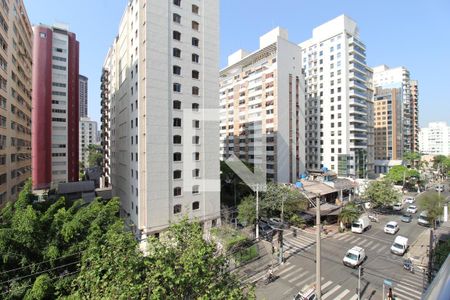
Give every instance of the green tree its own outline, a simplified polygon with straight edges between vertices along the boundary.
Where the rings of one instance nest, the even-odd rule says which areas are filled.
[[[427,216],[430,222],[433,226],[434,229],[436,225],[436,221],[442,216],[443,212],[444,201],[444,197],[440,196],[436,193],[427,193],[421,195],[418,200],[418,205],[420,209],[427,212]]]
[[[289,219],[298,212],[306,209],[308,205],[307,200],[300,192],[299,190],[286,185],[273,183],[268,183],[266,191],[263,195],[260,207],[263,215],[267,217],[275,216],[280,217],[281,215],[282,205],[284,212],[284,219],[287,220]]]
[[[399,185],[403,185],[403,181],[405,184],[412,183],[416,180],[420,178],[420,174],[417,170],[413,169],[410,169],[404,166],[400,165],[391,168],[386,176],[386,178],[393,182],[394,183]]]
[[[342,209],[338,216],[339,224],[340,222],[340,227],[343,229],[349,224],[353,223],[355,221],[359,218],[360,214],[359,210],[355,204],[351,203],[345,205]]]
[[[391,181],[386,179],[382,179],[384,180],[379,180],[370,182],[363,195],[363,199],[369,199],[374,207],[384,206],[388,206],[392,205],[396,203],[401,199],[401,195],[394,187]]]
[[[102,146],[98,145],[91,144],[87,146],[88,156],[88,167],[101,167],[103,164],[103,156],[104,158]]]
[[[233,207],[239,204],[241,199],[247,196],[252,194],[253,192],[233,170],[227,165],[225,161],[221,161],[220,164],[221,193],[221,202],[229,207]],[[243,162],[252,172],[253,170],[253,165]],[[236,196],[236,204],[234,201]]]
[[[242,199],[240,204],[238,206],[238,217],[239,221],[243,222],[249,225],[251,224],[255,224],[256,222],[256,200],[255,196],[251,195],[249,195]]]
[[[416,167],[418,162],[420,161],[421,157],[420,153],[414,152],[405,152],[403,155],[403,161],[407,162],[407,163],[410,167],[414,168]]]

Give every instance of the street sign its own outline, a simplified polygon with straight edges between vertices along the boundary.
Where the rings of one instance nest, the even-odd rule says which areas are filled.
[[[386,285],[392,287],[392,281],[388,280],[389,279],[384,279],[384,285]]]

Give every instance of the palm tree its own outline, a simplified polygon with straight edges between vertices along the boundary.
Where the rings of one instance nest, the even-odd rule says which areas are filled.
[[[358,209],[355,205],[351,203],[343,207],[340,213],[339,214],[338,218],[340,225],[341,228],[344,229],[344,225],[350,224],[358,219],[360,215],[360,213]]]
[[[416,161],[420,161],[421,157],[421,156],[419,153],[415,152],[405,152],[403,156],[403,160],[407,162],[411,168],[415,168],[416,166]]]

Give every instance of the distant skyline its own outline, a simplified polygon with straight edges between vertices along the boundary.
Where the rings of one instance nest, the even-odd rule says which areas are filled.
[[[359,26],[361,40],[367,45],[367,63],[372,67],[382,64],[392,67],[405,66],[411,71],[411,78],[419,80],[419,121],[422,128],[430,122],[444,121],[450,124],[450,98],[443,88],[450,84],[450,74],[447,70],[450,66],[450,41],[447,36],[450,26],[450,0],[436,0],[431,3],[422,1],[390,0],[368,1],[349,0],[345,2],[321,0],[311,1],[280,0],[275,2],[255,0],[221,0],[220,68],[226,66],[227,56],[241,48],[253,52],[258,48],[259,36],[278,26],[288,29],[290,40],[298,44],[312,36],[312,29],[344,13],[355,20]],[[64,23],[69,25],[69,29],[77,34],[77,38],[80,42],[80,74],[89,77],[89,105],[88,114],[93,120],[100,121],[100,82],[101,70],[105,56],[117,33],[120,20],[128,1],[98,0],[94,1],[82,0],[75,1],[63,0],[24,0],[28,15],[32,24],[45,24]]]

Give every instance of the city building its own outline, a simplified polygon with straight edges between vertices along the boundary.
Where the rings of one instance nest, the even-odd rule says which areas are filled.
[[[110,157],[111,153],[110,148],[110,139],[111,135],[110,130],[110,114],[111,116],[109,96],[110,97],[109,91],[110,85],[109,78],[109,73],[110,74],[108,70],[113,69],[112,58],[113,52],[111,48],[107,55],[107,59],[105,60],[104,67],[102,70],[101,81],[101,116],[100,133],[99,135],[101,140],[100,143],[103,149],[103,155],[102,174],[100,182],[100,187],[105,188],[109,188],[111,181],[111,174]]]
[[[110,176],[113,195],[120,197],[122,214],[132,229],[139,238],[158,233],[185,216],[200,220],[207,229],[220,223],[220,205],[218,109],[219,95],[217,80],[219,72],[219,0],[205,2],[194,0],[152,1],[130,0],[123,15],[117,35],[104,62],[102,77],[102,131],[109,125],[108,137],[103,131],[103,139],[109,142]]]
[[[360,38],[359,31],[356,23],[344,14],[334,19],[313,29],[312,38],[301,43],[302,53],[302,65],[305,71],[306,103],[305,113],[306,117],[306,167],[311,170],[324,168],[332,170],[340,176],[359,178],[367,178],[372,171],[373,152],[370,148],[370,120],[368,116],[372,106],[372,92],[370,84],[372,70],[366,64],[366,47]]]
[[[394,88],[400,89],[402,101],[401,113],[403,128],[402,132],[403,138],[403,153],[410,152],[417,152],[418,150],[417,144],[419,127],[418,124],[418,81],[410,79],[410,73],[408,69],[404,67],[391,68],[386,65],[381,65],[373,68],[373,79],[374,87],[380,87],[389,89]]]
[[[401,164],[404,151],[403,142],[404,142],[403,135],[403,124],[402,107],[403,103],[402,98],[402,92],[401,88],[385,88],[378,87],[375,89],[374,100],[374,125],[375,147],[375,174],[387,173],[392,166]]]
[[[88,117],[80,118],[79,126],[79,161],[84,163],[84,166],[88,166],[88,153],[89,155],[88,149],[89,145],[98,145],[97,130],[97,122],[92,120]]]
[[[420,151],[422,154],[441,155],[450,155],[450,128],[446,122],[429,122],[428,126],[420,129],[419,137]]]
[[[253,164],[263,161],[261,155],[265,156],[267,179],[279,182],[294,183],[305,170],[304,135],[304,77],[300,66],[301,56],[301,50],[297,45],[289,41],[287,31],[281,28],[277,28],[260,37],[260,45],[259,49],[250,54],[241,49],[228,57],[228,64],[220,73],[220,152],[222,161],[234,153],[239,159]],[[254,141],[262,138],[265,142],[266,153],[262,153],[256,148],[264,146]]]
[[[32,109],[31,102],[32,40],[33,34],[30,22],[22,0],[16,1],[0,1],[0,207],[10,200],[16,200],[19,192],[31,174],[31,119]]]
[[[88,117],[88,80],[87,76],[79,75],[79,115],[80,119],[83,118]]]
[[[79,175],[79,115],[79,44],[74,33],[68,31],[67,26],[63,25],[48,26],[44,25],[34,26],[33,59],[32,102],[32,178],[34,190],[41,190],[55,187],[58,183],[78,181]]]

